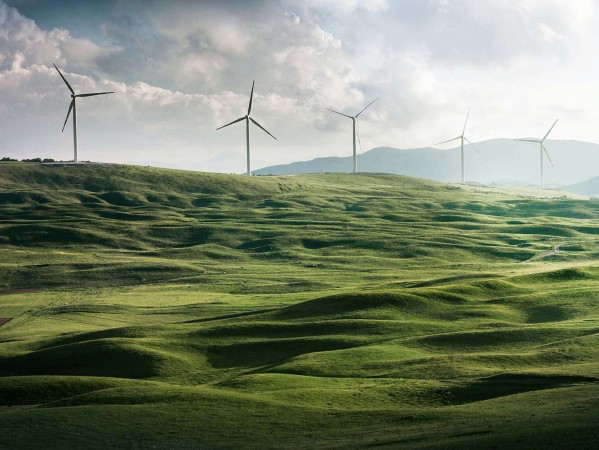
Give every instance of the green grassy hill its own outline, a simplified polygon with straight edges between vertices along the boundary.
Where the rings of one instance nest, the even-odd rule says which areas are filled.
[[[12,318],[0,328],[0,448],[125,448],[364,448],[592,448],[598,445],[599,313],[596,290],[599,285],[599,201],[574,199],[553,191],[516,191],[445,184],[398,176],[370,174],[333,174],[251,178],[117,165],[44,165],[0,163],[0,318]]]

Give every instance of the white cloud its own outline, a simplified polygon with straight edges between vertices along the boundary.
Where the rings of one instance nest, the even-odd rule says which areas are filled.
[[[50,61],[62,66],[66,65],[75,70],[93,69],[98,59],[118,52],[118,48],[98,46],[88,39],[80,39],[72,38],[67,30],[61,29],[55,29],[48,32],[39,29],[32,20],[22,16],[16,9],[8,7],[5,3],[0,1],[0,47],[2,54],[0,69],[5,69],[8,64],[12,64],[11,58],[18,54],[22,64],[46,64]]]
[[[377,96],[382,98],[360,118],[360,132],[365,148],[382,145],[402,147],[424,146],[454,136],[472,106],[471,136],[476,139],[532,134],[556,116],[562,117],[556,136],[599,141],[599,131],[595,131],[599,71],[595,67],[599,31],[595,6],[591,0],[505,0],[348,1],[212,2],[125,2],[97,28],[105,34],[102,44],[86,38],[74,38],[67,29],[44,30],[0,1],[0,132],[11,155],[70,157],[70,135],[59,133],[70,97],[51,63],[56,62],[80,91],[113,90],[115,95],[82,99],[80,115],[81,149],[93,158],[101,160],[166,162],[188,166],[187,161],[223,161],[223,170],[243,172],[245,161],[230,169],[230,159],[218,157],[244,151],[243,129],[236,126],[216,132],[215,128],[245,114],[252,80],[256,81],[253,115],[280,140],[275,141],[258,130],[251,133],[255,157],[271,164],[320,156],[347,154],[351,146],[350,124],[323,109],[327,107],[354,114]]]
[[[390,7],[390,2],[387,0],[307,0],[303,3],[314,9],[322,9],[334,12],[340,12],[346,14],[360,13],[362,11],[373,13],[374,12],[386,12]]]

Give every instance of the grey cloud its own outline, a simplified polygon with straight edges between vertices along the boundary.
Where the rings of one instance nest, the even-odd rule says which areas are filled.
[[[216,133],[213,128],[244,113],[252,80],[256,80],[256,117],[280,138],[273,143],[257,135],[258,155],[273,164],[294,157],[335,154],[348,146],[349,134],[347,123],[324,110],[324,106],[352,113],[380,95],[381,100],[361,118],[360,131],[365,145],[429,144],[451,130],[454,122],[458,123],[470,104],[484,101],[485,111],[504,111],[520,107],[518,96],[525,90],[536,101],[541,96],[528,90],[535,87],[539,63],[560,68],[561,77],[571,76],[556,61],[577,65],[584,54],[579,48],[591,33],[587,26],[588,10],[572,14],[572,2],[515,1],[467,0],[326,1],[203,2],[113,1],[110,15],[102,18],[103,43],[73,38],[67,30],[41,30],[36,24],[0,2],[0,114],[5,121],[8,101],[24,105],[22,120],[37,126],[41,136],[57,150],[69,142],[54,129],[62,119],[64,98],[53,89],[63,89],[50,66],[56,59],[81,86],[105,86],[119,93],[111,98],[82,106],[82,135],[97,133],[97,138],[84,141],[91,153],[121,158],[145,155],[149,158],[216,160],[219,152],[238,151],[242,135],[234,129]],[[1,129],[11,144],[22,151],[34,141],[25,142],[9,129]],[[525,61],[516,74],[527,82],[520,87],[512,87],[513,65]],[[18,87],[32,93],[28,98],[9,90]],[[505,91],[513,88],[514,100],[506,99]]]

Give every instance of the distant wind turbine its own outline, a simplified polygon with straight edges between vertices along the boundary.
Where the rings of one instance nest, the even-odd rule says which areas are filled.
[[[515,139],[518,141],[532,142],[540,144],[540,166],[541,182],[541,186],[544,190],[545,185],[544,180],[544,157],[543,152],[546,155],[553,168],[552,161],[544,145],[544,142],[558,121],[560,119],[556,119],[556,120],[542,139]]]
[[[435,144],[435,145],[439,145],[457,140],[459,139],[461,142],[461,184],[465,184],[465,177],[466,179],[465,170],[465,165],[464,144],[464,140],[474,147],[477,152],[481,154],[478,148],[471,142],[468,139],[465,135],[465,131],[467,123],[469,116],[470,110],[469,110],[466,118],[462,134],[455,138]]]
[[[275,137],[250,116],[252,105],[253,94],[254,86],[254,82],[253,80],[249,103],[248,111],[246,115],[240,118],[218,128],[216,129],[219,130],[228,126],[244,120],[246,121],[246,135],[247,157],[247,176],[251,176],[250,161],[250,129],[249,125],[250,121],[276,140],[276,137]]]
[[[357,125],[356,120],[360,114],[361,114],[369,107],[380,98],[376,98],[359,112],[359,113],[354,116],[350,116],[328,108],[324,108],[327,110],[345,117],[352,119],[353,125],[353,173],[357,173],[357,164],[356,145],[356,141]],[[359,133],[358,138],[359,140]]]
[[[76,102],[76,98],[84,97],[88,97],[108,94],[115,93],[111,91],[109,92],[90,93],[82,94],[75,94],[73,89],[62,74],[55,64],[54,65],[55,69],[57,70],[60,76],[70,91],[72,100],[71,101],[65,121],[63,125],[62,131],[63,133],[70,114],[72,109],[73,115],[73,126],[74,148],[74,162],[78,162],[78,152],[77,129]]]

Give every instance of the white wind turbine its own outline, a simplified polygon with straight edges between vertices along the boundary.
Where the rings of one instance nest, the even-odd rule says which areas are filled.
[[[74,162],[78,162],[78,152],[77,129],[76,102],[76,98],[84,97],[88,97],[100,95],[115,93],[111,91],[109,92],[90,93],[84,94],[75,94],[73,89],[62,74],[55,64],[54,65],[55,69],[57,70],[60,76],[70,91],[72,100],[69,106],[68,112],[62,129],[63,133],[70,114],[72,109],[73,115],[73,126],[74,148]]]
[[[469,110],[466,118],[462,134],[455,138],[435,144],[435,145],[439,145],[457,140],[459,139],[461,142],[461,184],[465,184],[465,177],[466,179],[465,170],[465,163],[464,144],[464,140],[474,147],[476,151],[480,154],[482,154],[476,146],[471,142],[468,139],[465,135],[465,131],[467,123],[469,116],[470,110]]]
[[[541,187],[543,190],[545,185],[544,180],[544,157],[543,152],[546,155],[553,168],[553,164],[545,147],[544,142],[556,124],[559,119],[556,120],[542,139],[515,139],[521,141],[539,143],[540,145],[540,165],[541,183]]]
[[[328,108],[324,108],[327,110],[343,116],[352,119],[353,125],[353,173],[357,173],[357,164],[356,145],[356,141],[357,125],[356,120],[360,114],[361,114],[369,107],[380,98],[377,98],[370,103],[365,107],[357,114],[354,116],[350,116],[333,110]],[[358,137],[359,140],[359,134]]]
[[[254,82],[253,80],[252,87],[249,101],[249,105],[247,115],[240,118],[218,128],[216,129],[218,130],[241,121],[244,120],[246,121],[246,135],[247,157],[247,176],[251,176],[250,161],[250,133],[249,122],[252,122],[261,129],[269,135],[276,140],[276,137],[275,137],[250,116],[252,105],[253,94],[254,86]]]

